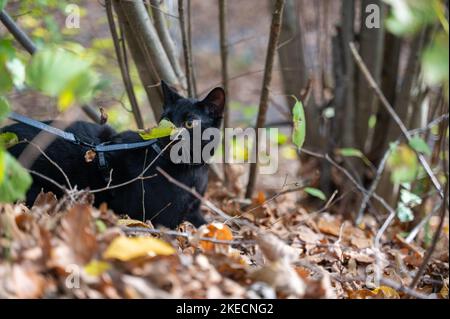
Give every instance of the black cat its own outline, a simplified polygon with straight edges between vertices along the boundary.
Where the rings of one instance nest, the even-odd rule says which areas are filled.
[[[135,219],[151,220],[154,224],[174,228],[187,219],[196,226],[206,223],[200,212],[200,202],[189,193],[170,182],[155,169],[159,167],[175,179],[191,188],[195,188],[199,194],[204,194],[208,183],[208,166],[206,162],[188,164],[184,163],[176,164],[172,161],[167,150],[164,155],[159,157],[146,173],[146,179],[139,180],[122,187],[95,193],[95,206],[105,202],[116,214],[126,214]],[[201,123],[202,131],[209,128],[220,128],[225,100],[224,89],[218,88],[211,91],[205,99],[199,100],[183,98],[162,81],[164,97],[164,110],[161,118],[166,118],[180,128],[185,127],[187,131],[191,131],[194,123]],[[72,185],[80,189],[100,189],[106,186],[109,178],[98,164],[98,158],[89,163],[85,159],[85,155],[89,148],[73,144],[60,138],[56,138],[45,151],[48,156],[59,165],[67,175]],[[112,170],[112,186],[127,182],[141,174],[145,167],[154,160],[158,153],[152,146],[144,149],[126,150],[104,153],[108,164],[108,171]],[[73,133],[82,140],[97,144],[108,142],[112,144],[142,142],[142,139],[137,132],[129,131],[118,133],[108,126],[78,121],[71,124],[66,130]],[[41,155],[30,168],[63,185],[67,186],[64,176],[48,159]],[[58,197],[63,195],[62,191],[52,183],[35,175],[33,179],[33,183],[27,194],[27,205],[31,205],[41,190],[54,192]],[[15,124],[4,128],[0,131],[15,133],[21,139],[31,141],[40,131],[33,127],[23,124]],[[8,149],[15,157],[19,157],[28,144],[20,143]],[[158,139],[159,149],[164,149],[170,138]]]

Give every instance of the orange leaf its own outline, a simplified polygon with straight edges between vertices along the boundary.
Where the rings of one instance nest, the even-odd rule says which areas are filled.
[[[213,222],[202,229],[200,229],[199,233],[201,237],[217,239],[218,240],[224,240],[229,241],[233,240],[233,236],[230,228],[226,225],[222,223]],[[210,242],[204,241],[200,241],[200,246],[206,251],[213,251],[216,246],[221,244],[217,244]]]

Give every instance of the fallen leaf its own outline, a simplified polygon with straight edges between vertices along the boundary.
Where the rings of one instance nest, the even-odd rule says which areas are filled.
[[[86,152],[84,156],[85,160],[86,163],[90,163],[94,161],[96,157],[97,154],[96,153],[94,150],[90,150],[86,151]]]
[[[91,260],[97,249],[97,244],[93,229],[94,229],[94,224],[91,212],[92,208],[87,205],[76,205],[61,219],[61,226],[62,228],[61,235],[64,241],[71,251],[74,263],[80,264],[84,265]]]
[[[149,225],[141,221],[132,219],[120,219],[117,221],[117,225],[119,226],[134,227],[151,228]]]
[[[96,277],[100,276],[102,274],[107,271],[111,268],[110,264],[106,262],[97,260],[92,260],[91,262],[87,264],[84,268],[85,273],[91,276]]]
[[[210,238],[220,240],[229,241],[233,240],[233,235],[230,228],[226,224],[220,223],[215,222],[205,226],[202,226],[199,230],[197,234],[200,237]],[[200,246],[206,251],[212,251],[216,248],[222,249],[230,246],[222,244],[217,244],[212,242],[204,241],[200,241]]]
[[[317,225],[320,231],[323,233],[331,235],[338,237],[340,233],[341,223],[338,219],[333,217],[329,215],[323,215],[318,221]]]
[[[381,286],[377,288],[371,291],[376,296],[385,299],[400,299],[400,297],[397,291],[394,289],[390,287],[386,286]]]

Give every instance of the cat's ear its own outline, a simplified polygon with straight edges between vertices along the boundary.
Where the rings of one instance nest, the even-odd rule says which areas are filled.
[[[161,86],[163,94],[164,102],[164,107],[175,104],[178,100],[184,98],[181,96],[164,81],[161,81]]]
[[[225,92],[223,88],[218,87],[214,89],[205,97],[205,98],[202,102],[210,108],[210,111],[218,117],[222,117],[225,105]]]

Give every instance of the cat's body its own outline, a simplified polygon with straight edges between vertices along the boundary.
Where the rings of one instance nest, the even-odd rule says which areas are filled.
[[[195,164],[174,164],[166,151],[164,156],[158,157],[145,174],[145,178],[118,188],[113,187],[131,180],[140,175],[143,171],[158,155],[155,149],[150,147],[143,149],[117,151],[105,154],[108,164],[108,171],[112,170],[112,188],[95,194],[95,205],[105,202],[116,214],[126,214],[135,219],[150,220],[155,224],[173,228],[186,219],[198,227],[205,222],[200,212],[200,201],[191,194],[170,182],[155,169],[159,167],[176,180],[201,194],[206,191],[208,180],[208,167],[207,163]],[[80,189],[98,190],[107,187],[109,176],[99,168],[97,159],[88,163],[84,157],[89,148],[73,144],[57,137],[45,151],[45,152],[66,174],[73,187]],[[163,117],[168,119],[181,128],[185,122],[194,118],[202,121],[206,127],[220,127],[220,121],[223,108],[223,91],[217,88],[204,101],[185,100],[163,84],[165,96],[165,105]],[[117,134],[111,127],[84,122],[74,122],[66,130],[86,141],[97,144],[108,142],[113,144],[142,142],[142,138],[136,132],[128,131]],[[47,159],[41,155],[33,164],[31,169],[67,187],[66,181],[62,173]],[[54,192],[58,197],[64,194],[56,185],[38,176],[33,176],[33,183],[27,194],[27,204],[31,205],[41,190]],[[22,140],[32,140],[41,131],[25,124],[15,124],[2,129],[2,131],[15,133]],[[28,144],[21,143],[10,148],[9,151],[17,158]],[[160,140],[160,148],[164,148],[167,142]]]

